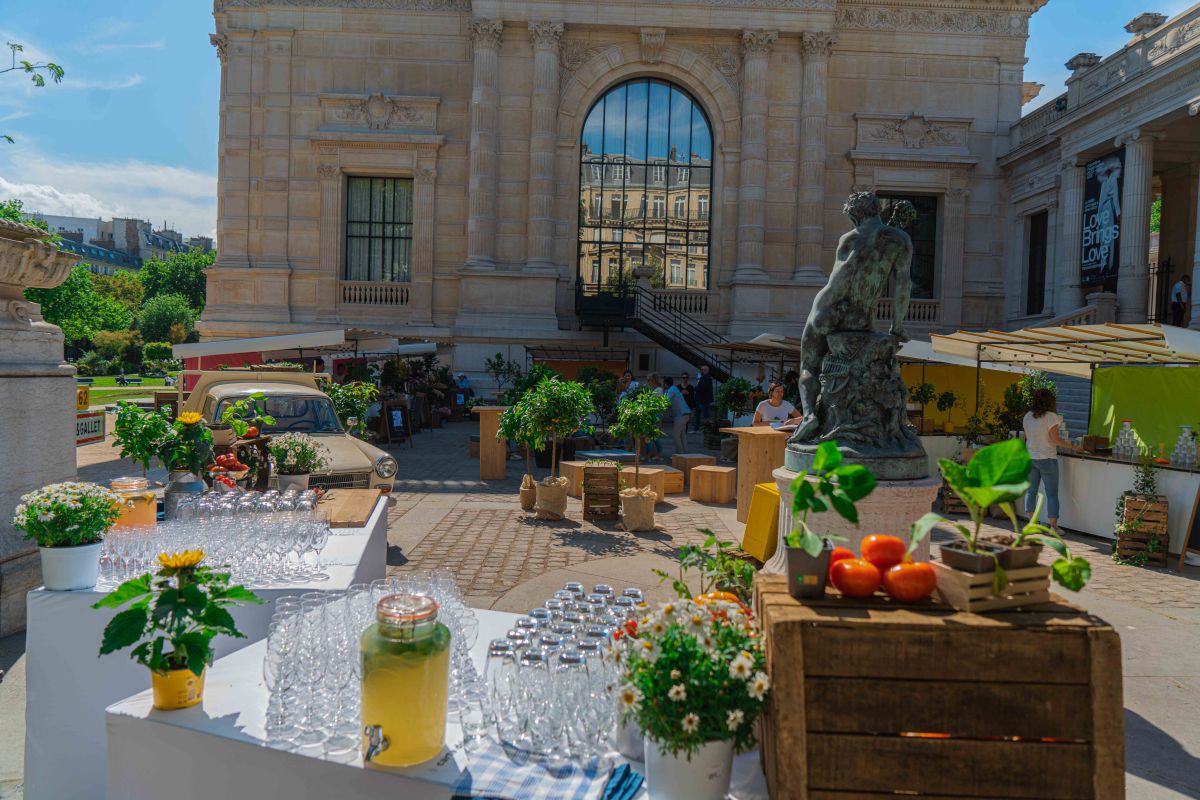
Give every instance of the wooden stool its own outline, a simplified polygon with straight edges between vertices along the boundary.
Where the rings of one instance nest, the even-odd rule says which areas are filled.
[[[716,464],[716,457],[711,455],[696,453],[680,453],[672,456],[672,467],[683,472],[685,483],[690,483],[690,472],[694,467],[706,465],[710,466]]]
[[[665,494],[681,494],[685,491],[684,487],[685,483],[684,474],[681,470],[673,467],[662,467],[663,473],[663,489]]]
[[[665,469],[660,467],[641,467],[636,482],[636,488],[651,487],[656,495],[656,502],[662,502],[665,496],[664,485]],[[622,475],[630,486],[634,487],[634,470],[624,469]]]
[[[469,457],[477,460],[480,456],[480,436],[476,434],[472,434],[470,437],[469,446]]]
[[[733,467],[726,467],[711,465],[703,465],[692,468],[691,473],[690,498],[696,501],[718,503],[732,503],[736,496],[736,487],[737,469]]]
[[[560,462],[560,475],[568,479],[567,494],[571,497],[578,498],[582,496],[583,476],[583,469],[585,465],[585,461],[572,460]]]

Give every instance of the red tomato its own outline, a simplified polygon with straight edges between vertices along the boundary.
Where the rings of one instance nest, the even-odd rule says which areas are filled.
[[[251,439],[259,437],[259,428],[254,426],[250,426],[247,430],[244,438]]]
[[[877,534],[872,534],[863,539],[861,545],[862,558],[876,566],[881,573],[902,562],[906,554],[907,547],[904,541],[897,537]]]
[[[885,571],[882,578],[883,585],[887,593],[896,600],[903,602],[917,602],[930,596],[936,586],[936,572],[928,562],[898,564]]]
[[[830,575],[832,575],[832,569],[834,564],[843,559],[855,558],[853,551],[847,548],[838,546],[833,549],[830,556]]]
[[[852,558],[839,560],[831,569],[831,579],[835,587],[846,596],[856,598],[863,598],[871,596],[880,587],[880,571],[871,563],[863,559]]]

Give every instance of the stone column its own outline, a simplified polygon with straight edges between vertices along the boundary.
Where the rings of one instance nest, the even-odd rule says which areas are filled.
[[[342,249],[345,200],[343,196],[344,177],[335,156],[326,156],[317,166],[318,183],[321,202],[321,212],[319,238],[320,255],[317,321],[340,322],[341,287],[339,282],[343,279]]]
[[[409,324],[416,325],[432,326],[434,233],[436,225],[435,208],[437,172],[431,159],[417,167],[414,178],[413,211],[413,235],[410,284],[411,292],[409,303],[411,314]]]
[[[498,92],[498,51],[504,25],[498,20],[477,19],[472,21],[470,34],[473,48],[473,89],[471,103],[471,130],[469,164],[467,245],[468,249],[466,268],[471,269],[495,269],[495,249]]]
[[[1054,281],[1054,312],[1056,316],[1071,312],[1084,306],[1081,288],[1081,241],[1082,207],[1085,177],[1084,168],[1077,165],[1077,157],[1071,156],[1061,162],[1060,192],[1062,199],[1062,214],[1058,217],[1061,227],[1061,247],[1054,263],[1059,265]]]
[[[959,327],[962,321],[962,306],[964,267],[966,205],[969,191],[962,187],[951,187],[945,192],[944,207],[941,302],[942,325],[952,329]]]
[[[826,276],[821,264],[824,234],[825,181],[827,106],[827,80],[829,59],[837,36],[826,32],[804,32],[801,38],[801,51],[803,59],[803,92],[800,111],[800,140],[798,174],[798,207],[796,265],[793,278],[797,282],[824,285]]]
[[[555,162],[555,136],[557,121],[559,90],[559,46],[564,27],[562,23],[536,20],[528,25],[533,45],[533,90],[531,100],[530,154],[528,190],[527,259],[526,269],[536,271],[553,271]]]
[[[764,256],[766,174],[767,139],[766,134],[768,105],[767,82],[769,56],[779,32],[771,30],[744,30],[742,36],[743,52],[741,143],[739,168],[740,174],[738,202],[737,261],[734,279],[761,279],[767,277],[763,268]]]
[[[1044,280],[1043,305],[1043,313],[1048,313],[1052,315],[1059,313],[1054,305],[1056,284],[1053,267],[1058,256],[1058,250],[1054,232],[1057,230],[1058,218],[1058,202],[1051,202],[1046,207],[1047,216],[1046,265]]]
[[[1115,147],[1126,146],[1121,207],[1121,220],[1119,266],[1117,289],[1118,303],[1118,321],[1124,323],[1146,323],[1148,310],[1148,274],[1149,224],[1153,169],[1154,134],[1135,129],[1115,139]]]

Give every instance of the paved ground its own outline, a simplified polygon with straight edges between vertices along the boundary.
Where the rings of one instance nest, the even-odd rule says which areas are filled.
[[[647,533],[627,533],[614,524],[582,523],[579,502],[571,499],[566,522],[540,522],[519,509],[517,490],[524,462],[510,461],[507,481],[479,482],[477,461],[467,458],[468,436],[475,426],[464,423],[417,435],[414,448],[396,450],[402,466],[389,519],[389,573],[441,565],[454,571],[475,606],[518,612],[531,608],[568,580],[642,587],[654,598],[671,594],[650,571],[653,567],[674,571],[673,555],[681,543],[702,541],[698,528],[709,528],[725,539],[740,539],[742,528],[730,507],[697,504],[680,495],[657,507],[658,530]],[[1127,796],[1133,800],[1200,797],[1200,570],[1192,569],[1183,574],[1118,566],[1109,559],[1106,541],[1074,536],[1073,546],[1090,558],[1095,572],[1087,589],[1072,599],[1115,625],[1122,637],[1127,737]],[[20,797],[24,717],[22,636],[0,640],[0,669],[12,670],[0,689],[0,800]],[[79,449],[80,478],[102,481],[132,471],[106,443]]]

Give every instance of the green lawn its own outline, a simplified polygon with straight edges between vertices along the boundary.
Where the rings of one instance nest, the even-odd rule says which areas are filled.
[[[107,388],[115,387],[123,389],[127,387],[117,387],[117,376],[98,376],[93,379],[91,386],[94,394],[97,388]],[[164,380],[160,378],[142,378],[141,387],[154,386],[164,386]],[[127,374],[127,378],[137,378],[141,376],[134,374]]]
[[[160,378],[143,378],[140,385],[123,387],[117,386],[116,381],[117,376],[96,376],[90,387],[90,404],[99,405],[114,403],[120,400],[127,400],[152,397],[154,390],[164,388],[164,380]],[[130,373],[127,377],[140,377]]]

